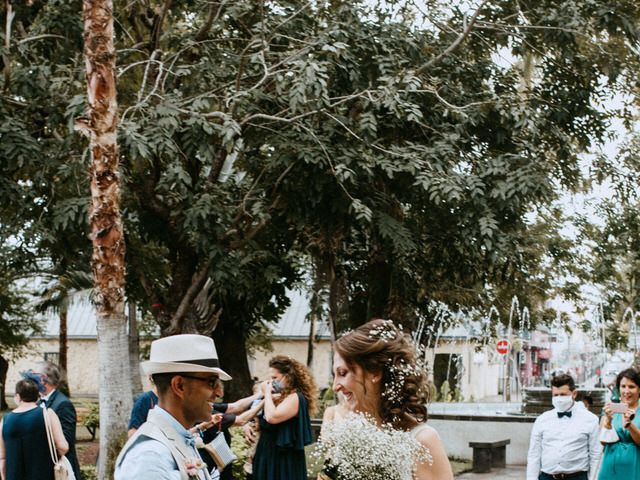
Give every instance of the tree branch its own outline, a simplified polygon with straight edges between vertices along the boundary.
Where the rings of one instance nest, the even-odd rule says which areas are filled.
[[[155,23],[154,21],[150,50],[152,52],[159,49],[159,45],[162,29],[162,25],[166,16],[168,10],[171,4],[171,0],[165,0],[165,2],[160,13],[160,15],[156,16]]]
[[[10,49],[11,35],[11,27],[13,20],[15,16],[15,12],[13,12],[12,7],[10,0],[6,0],[6,7],[5,38],[4,47],[5,53],[3,54],[4,72],[4,91],[8,93],[10,83],[11,67],[9,53]]]
[[[416,71],[417,74],[422,74],[429,68],[458,47],[467,37],[470,33],[483,7],[489,0],[483,0],[468,23],[463,31],[453,43],[446,49],[437,56],[432,59]]]
[[[219,17],[221,13],[223,8],[227,2],[227,0],[224,0],[218,4],[217,12],[215,12],[215,3],[211,4],[209,12],[207,19],[204,24],[194,37],[196,41],[200,41],[205,40],[213,24]]]
[[[42,35],[38,35],[21,39],[17,43],[20,45],[28,42],[33,41],[39,40],[45,38],[53,38],[65,40],[65,37],[63,36],[58,35],[54,34],[40,34]]]
[[[172,334],[178,333],[183,322],[193,301],[201,290],[208,277],[209,265],[208,261],[204,266],[192,276],[192,282],[171,319],[167,333]]]

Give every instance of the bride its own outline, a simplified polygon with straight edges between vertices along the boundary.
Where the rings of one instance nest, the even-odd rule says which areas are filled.
[[[424,371],[416,365],[416,351],[410,339],[389,320],[373,320],[339,338],[335,344],[333,389],[343,400],[341,409],[367,414],[380,425],[385,424],[390,425],[396,430],[411,432],[419,443],[428,449],[433,460],[432,464],[424,463],[418,464],[414,476],[414,480],[453,480],[452,470],[441,440],[436,430],[426,424],[427,414],[426,406],[427,398],[426,377]],[[338,422],[341,415],[337,415],[334,421]]]

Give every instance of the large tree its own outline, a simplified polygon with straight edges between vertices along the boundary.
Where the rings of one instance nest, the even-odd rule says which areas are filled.
[[[127,238],[127,292],[144,309],[152,309],[164,334],[189,331],[214,332],[226,367],[241,379],[247,377],[247,364],[232,356],[265,320],[275,320],[287,303],[283,289],[300,279],[301,265],[310,261],[328,287],[332,319],[357,323],[381,314],[399,319],[428,315],[432,299],[454,304],[507,303],[511,293],[520,294],[530,306],[540,305],[547,292],[527,290],[527,280],[561,244],[553,221],[550,236],[530,217],[551,218],[555,213],[547,207],[561,193],[581,185],[577,157],[605,136],[609,112],[597,106],[615,91],[629,89],[635,78],[638,8],[634,1],[480,2],[480,9],[463,10],[430,0],[422,13],[410,2],[197,1],[189,0],[125,2],[115,1],[124,219]],[[2,108],[9,120],[3,126],[29,154],[11,163],[5,174],[31,184],[11,183],[27,199],[22,205],[42,244],[56,252],[80,251],[87,258],[85,210],[90,192],[76,182],[86,166],[80,142],[67,129],[84,109],[80,20],[75,16],[80,2],[47,1],[18,6],[6,57]],[[235,396],[247,385],[234,382],[230,394]]]

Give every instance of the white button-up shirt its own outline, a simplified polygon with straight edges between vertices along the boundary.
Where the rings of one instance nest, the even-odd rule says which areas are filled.
[[[527,480],[537,480],[541,471],[548,474],[571,473],[581,471],[588,471],[590,477],[596,469],[601,451],[599,440],[599,425],[598,418],[592,413],[574,403],[570,410],[572,414],[571,418],[564,416],[560,418],[556,409],[545,412],[537,418],[532,429],[527,464]]]

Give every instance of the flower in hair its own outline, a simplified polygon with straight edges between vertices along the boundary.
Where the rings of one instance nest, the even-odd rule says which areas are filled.
[[[388,376],[384,389],[381,394],[384,398],[393,403],[399,403],[402,401],[405,385],[407,378],[419,376],[423,371],[423,367],[419,361],[414,364],[409,364],[403,359],[402,359],[396,363],[389,364],[387,368]]]
[[[370,339],[375,340],[380,340],[386,342],[393,340],[398,336],[398,330],[392,320],[382,320],[379,324],[374,327],[370,329],[368,335]]]

